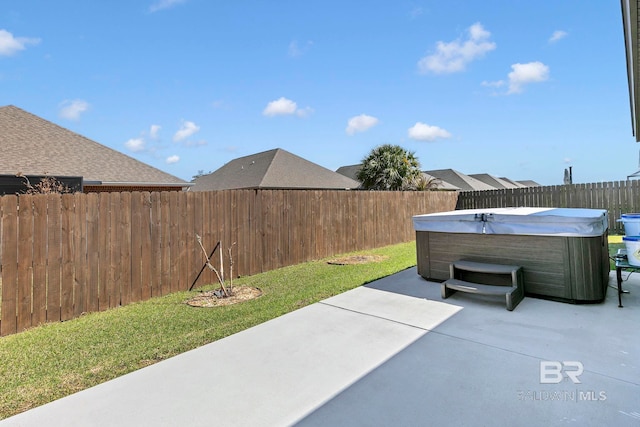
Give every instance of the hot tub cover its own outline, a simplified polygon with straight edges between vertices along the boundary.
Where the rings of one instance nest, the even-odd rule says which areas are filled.
[[[579,237],[602,236],[608,228],[608,217],[607,210],[574,208],[537,208],[519,207],[517,208],[501,208],[461,210],[413,216],[413,222],[415,231],[426,231],[456,233],[496,234],[535,235]]]

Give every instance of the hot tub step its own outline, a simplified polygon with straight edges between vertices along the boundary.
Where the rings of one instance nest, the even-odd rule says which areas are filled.
[[[441,284],[441,293],[444,300],[457,291],[475,294],[500,296],[505,295],[506,306],[507,310],[512,311],[524,297],[524,289],[522,269],[520,266],[493,264],[475,262],[463,260],[459,260],[450,264],[450,278]],[[505,281],[511,285],[490,284],[478,283],[462,280],[464,272],[473,273],[480,273],[484,279],[495,279],[491,276],[509,276],[500,278]]]
[[[501,286],[481,284],[455,279],[448,279],[443,284],[447,289],[452,290],[476,294],[489,295],[506,295],[513,292],[514,288],[507,286]]]
[[[453,267],[457,270],[460,270],[472,272],[477,272],[489,274],[505,274],[509,275],[516,271],[520,268],[519,266],[496,264],[485,263],[463,260],[459,260],[452,263]]]

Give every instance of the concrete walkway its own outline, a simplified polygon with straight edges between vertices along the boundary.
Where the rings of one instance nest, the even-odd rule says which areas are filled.
[[[633,278],[624,284],[633,292],[622,297],[625,308],[618,308],[616,290],[610,289],[605,303],[596,305],[576,305],[526,298],[510,313],[499,299],[457,294],[443,302],[440,297],[440,285],[422,280],[413,268],[312,305],[205,346],[0,422],[0,426],[320,426],[524,425],[640,426],[640,281]],[[576,371],[578,365],[585,367],[576,384],[567,376],[557,385],[551,370],[541,379],[541,364],[565,361],[564,372]]]

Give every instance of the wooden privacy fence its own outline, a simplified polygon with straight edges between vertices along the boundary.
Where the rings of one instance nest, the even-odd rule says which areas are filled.
[[[454,209],[457,196],[455,192],[383,192],[311,190],[230,190],[214,192],[143,192],[2,196],[0,200],[0,335],[8,335],[42,323],[68,320],[86,312],[103,310],[190,288],[205,260],[195,235],[199,234],[208,251],[220,240],[224,251],[233,244],[234,272],[244,276],[350,251],[368,249],[413,240],[415,236],[411,219],[413,215]],[[213,282],[215,278],[207,268],[195,286]]]
[[[609,234],[624,234],[623,225],[617,221],[623,213],[629,213],[640,212],[640,181],[636,180],[554,186],[547,186],[513,189],[461,192],[458,199],[457,209],[468,209],[502,207],[517,207],[521,206],[534,207],[583,208],[604,209],[608,210],[609,218]]]

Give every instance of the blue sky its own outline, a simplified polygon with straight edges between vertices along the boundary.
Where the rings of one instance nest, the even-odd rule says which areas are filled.
[[[14,105],[188,181],[200,170],[213,171],[235,158],[279,147],[332,170],[359,162],[376,146],[390,142],[415,152],[424,170],[452,168],[467,174],[486,173],[518,180],[531,179],[545,185],[562,184],[564,169],[572,165],[575,183],[623,180],[638,169],[639,147],[632,136],[620,4],[618,0],[551,0],[343,1],[241,0],[237,1],[177,0],[46,1],[4,0],[0,12],[0,105]]]

